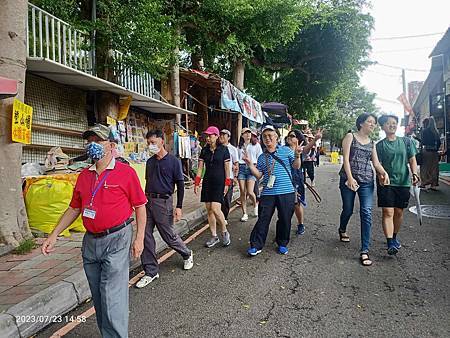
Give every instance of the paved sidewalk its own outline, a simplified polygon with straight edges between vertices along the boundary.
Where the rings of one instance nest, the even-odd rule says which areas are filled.
[[[79,233],[74,233],[70,238],[58,238],[55,252],[48,256],[42,255],[39,247],[24,255],[7,254],[7,255],[0,257],[0,313],[3,312],[11,306],[20,302],[73,274],[80,270],[82,260],[80,252],[82,238],[83,234]],[[39,238],[35,241],[40,245],[45,239]]]
[[[73,233],[69,238],[59,237],[56,245],[55,252],[48,256],[42,255],[39,247],[24,255],[8,254],[0,257],[0,336],[5,337],[18,335],[26,337],[33,334],[47,325],[47,317],[62,315],[90,298],[90,294],[82,266],[81,248],[83,233]],[[175,229],[180,235],[184,235],[206,221],[206,212],[199,196],[195,196],[192,188],[187,188],[185,194],[182,220],[175,225]],[[159,234],[155,234],[158,253],[166,248],[165,243],[160,239]],[[24,319],[24,323],[19,323],[20,316],[35,316],[29,320]],[[37,237],[36,243],[40,245],[46,239]],[[133,261],[131,268],[140,265],[139,261]]]

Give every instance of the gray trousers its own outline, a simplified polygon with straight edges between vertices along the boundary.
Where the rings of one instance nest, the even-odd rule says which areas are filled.
[[[132,226],[130,225],[118,231],[103,237],[97,238],[88,233],[84,235],[82,247],[83,266],[88,280],[96,313],[97,324],[103,337],[108,338],[124,338],[128,337],[129,295],[128,283],[129,279],[129,273],[130,249],[132,237]]]
[[[148,202],[146,206],[147,214],[147,220],[143,252],[141,256],[141,262],[146,275],[154,277],[159,271],[156,252],[156,245],[153,233],[156,225],[161,237],[168,246],[177,252],[185,259],[189,257],[191,253],[178,234],[175,233],[173,226],[173,198],[164,199],[148,197]]]

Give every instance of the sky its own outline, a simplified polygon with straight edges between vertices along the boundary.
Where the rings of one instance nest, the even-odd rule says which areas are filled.
[[[441,38],[450,25],[450,0],[429,0],[425,1],[401,0],[372,0],[372,7],[368,11],[375,19],[375,26],[371,36],[372,51],[369,59],[380,64],[368,67],[361,76],[360,83],[370,91],[377,94],[375,102],[383,113],[393,113],[403,117],[403,107],[396,99],[403,91],[401,75],[401,69],[383,66],[387,65],[406,69],[406,82],[417,81],[425,81],[431,65],[431,61],[428,57],[434,47]],[[413,38],[391,39],[395,37],[401,37],[430,34],[441,33],[433,35]]]

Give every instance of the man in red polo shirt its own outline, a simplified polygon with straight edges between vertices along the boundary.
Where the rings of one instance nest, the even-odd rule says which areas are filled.
[[[92,166],[83,170],[78,177],[69,208],[65,212],[54,230],[43,244],[42,253],[47,255],[54,251],[54,245],[58,235],[75,221],[80,214],[87,232],[84,237],[82,247],[83,266],[88,280],[96,313],[97,323],[103,337],[128,337],[128,291],[129,269],[129,254],[132,237],[131,217],[134,211],[136,216],[137,230],[136,238],[132,246],[133,256],[138,259],[143,251],[146,220],[146,212],[145,205],[147,200],[135,171],[130,166],[116,161],[113,155],[113,150],[116,145],[108,127],[101,125],[96,125],[83,133],[83,138],[88,140],[86,151],[88,155],[94,162]]]

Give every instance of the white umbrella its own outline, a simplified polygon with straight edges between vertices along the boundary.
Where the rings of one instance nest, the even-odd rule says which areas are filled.
[[[420,188],[416,185],[417,186],[412,185],[410,189],[411,196],[412,195],[413,195],[415,199],[416,209],[417,217],[420,225],[422,225],[422,215],[420,199]]]

